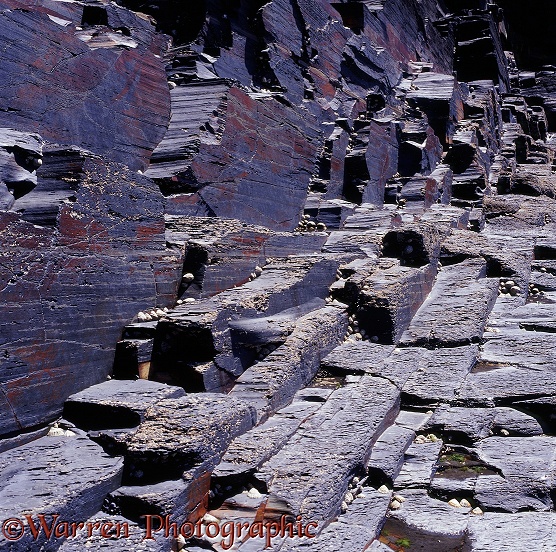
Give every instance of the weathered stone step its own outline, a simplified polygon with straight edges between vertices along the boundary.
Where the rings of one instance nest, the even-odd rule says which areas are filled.
[[[434,413],[423,429],[436,435],[440,435],[451,442],[469,444],[488,437],[494,434],[499,434],[503,430],[510,435],[525,436],[539,435],[543,433],[542,428],[535,418],[515,409],[506,407],[490,408],[473,408],[451,407],[447,405],[441,405]]]
[[[511,437],[491,437],[484,439],[477,444],[476,451],[480,459],[486,464],[500,470],[500,475],[479,475],[475,487],[475,498],[483,509],[515,513],[522,510],[553,511],[554,505],[552,497],[556,483],[554,476],[554,468],[556,464],[556,438],[547,436]]]
[[[332,389],[318,388],[309,388],[298,391],[294,397],[292,403],[278,411],[265,422],[251,430],[235,438],[227,449],[221,461],[215,468],[212,474],[213,486],[225,487],[230,485],[234,487],[245,484],[249,477],[284,446],[304,421],[323,405],[332,392]]]
[[[144,419],[148,409],[162,400],[183,397],[185,393],[182,388],[145,380],[117,380],[113,379],[88,388],[69,397],[64,406],[64,417],[83,429],[104,429],[132,427],[139,425]]]
[[[4,535],[0,535],[0,550],[14,552],[18,550],[38,550],[53,551],[59,547],[64,538],[48,538],[44,530],[35,538],[24,516],[29,514],[35,526],[40,525],[40,515],[59,514],[59,521],[82,522],[100,510],[106,495],[120,485],[123,469],[123,458],[108,457],[99,446],[83,436],[65,434],[60,436],[47,436],[12,450],[0,454],[0,515],[3,520],[18,518],[25,524],[25,532],[19,541],[9,541]],[[51,517],[45,520],[50,523]]]
[[[304,519],[314,520],[321,524],[326,523],[337,515],[349,482],[354,476],[362,474],[374,443],[384,428],[392,422],[399,409],[399,390],[392,384],[383,379],[364,376],[357,383],[349,384],[335,391],[321,408],[301,426],[297,433],[279,453],[263,465],[256,477],[267,487],[269,496],[267,510],[285,514],[302,515]]]
[[[256,409],[259,422],[283,406],[289,403],[297,391],[308,384],[317,373],[322,358],[343,340],[348,326],[348,317],[342,306],[333,304],[303,316],[297,320],[296,327],[283,344],[267,356],[263,361],[256,363],[245,371],[236,381],[230,395],[246,400]]]
[[[354,266],[355,273],[347,279],[344,289],[331,293],[338,295],[341,300],[352,300],[356,307],[355,315],[361,328],[374,341],[386,344],[396,343],[409,324],[414,314],[430,292],[436,275],[436,266],[432,264],[419,268],[404,266],[396,259],[382,259],[377,263],[368,267]]]
[[[465,541],[467,527],[470,517],[468,508],[454,508],[446,503],[430,497],[424,489],[407,490],[401,493],[405,499],[398,510],[389,512],[388,518],[381,535],[381,541],[394,543],[399,540],[409,541],[409,546],[417,545],[428,552],[454,552],[461,549]]]
[[[327,297],[329,285],[336,279],[336,272],[340,262],[339,258],[316,255],[295,257],[279,260],[266,266],[259,277],[239,287],[229,290],[203,301],[178,306],[158,323],[153,355],[153,372],[162,371],[180,373],[185,385],[186,375],[194,375],[196,364],[213,363],[211,371],[217,381],[220,371],[223,378],[228,377],[228,389],[232,378],[240,375],[254,358],[243,358],[235,352],[229,322],[245,318],[256,318],[273,315],[293,307],[298,307],[315,299]]]
[[[198,469],[209,473],[219,461],[232,439],[249,430],[255,422],[254,409],[243,402],[227,395],[208,393],[200,393],[174,399],[165,399],[152,406],[145,414],[145,419],[138,428],[126,441],[126,480],[132,482],[153,483],[181,477],[185,470]]]
[[[196,299],[210,297],[233,287],[246,283],[252,274],[257,274],[257,267],[264,267],[267,263],[267,259],[285,257],[294,252],[298,255],[313,254],[320,251],[327,238],[326,234],[319,232],[296,234],[281,232],[274,232],[264,227],[249,225],[240,220],[209,217],[186,217],[167,215],[165,219],[166,223],[166,240],[169,245],[180,250],[184,254],[183,274],[192,275],[193,279],[186,278],[182,279],[179,295],[182,299],[189,297]]]
[[[498,290],[498,280],[486,278],[486,262],[477,260],[469,260],[459,264],[444,268],[439,274],[436,282],[430,294],[413,318],[409,327],[402,336],[400,343],[405,346],[450,347],[465,345],[480,342],[488,317],[496,299]]]

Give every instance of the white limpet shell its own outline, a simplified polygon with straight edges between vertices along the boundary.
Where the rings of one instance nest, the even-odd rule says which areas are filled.
[[[254,499],[256,498],[260,498],[262,495],[257,489],[253,487],[247,492],[247,496]]]
[[[207,524],[210,523],[218,523],[220,520],[214,516],[210,514],[206,513],[202,519],[203,523]]]

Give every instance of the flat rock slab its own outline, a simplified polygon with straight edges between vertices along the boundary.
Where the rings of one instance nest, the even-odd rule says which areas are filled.
[[[409,429],[396,425],[392,425],[383,432],[377,440],[372,449],[370,458],[368,464],[368,472],[373,481],[378,481],[382,484],[387,484],[391,486],[393,482],[397,477],[404,462],[405,452],[412,443],[415,436],[415,432]]]
[[[394,482],[395,489],[418,488],[428,488],[435,473],[439,456],[443,445],[442,441],[439,440],[435,442],[414,443],[405,451],[404,462],[399,473]]]
[[[175,399],[165,399],[146,411],[145,420],[127,442],[126,463],[128,476],[132,481],[153,482],[179,478],[186,470],[196,467],[201,467],[208,472],[215,466],[233,438],[249,430],[254,424],[254,410],[242,401],[221,394],[201,393]]]
[[[477,407],[489,407],[513,404],[518,401],[556,395],[556,376],[554,372],[504,366],[500,367],[495,366],[488,370],[469,374],[454,398],[453,404],[458,406]]]
[[[284,446],[299,427],[303,421],[320,408],[327,397],[325,395],[320,402],[320,396],[314,396],[309,388],[305,393],[299,391],[292,403],[279,411],[265,422],[249,431],[235,438],[226,451],[221,461],[214,470],[212,476],[214,481],[226,485],[237,485],[242,483],[247,476],[251,475]]]
[[[493,332],[485,332],[485,341],[481,355],[481,360],[485,363],[510,365],[527,367],[537,370],[545,370],[556,363],[556,334],[515,329],[503,329]]]
[[[390,501],[390,494],[381,494],[371,488],[365,487],[362,494],[356,497],[354,501],[350,504],[347,511],[330,524],[314,539],[304,540],[293,546],[286,544],[280,548],[280,552],[308,551],[329,552],[338,552],[339,550],[347,552],[360,552],[367,549],[368,545],[378,536],[383,525]]]
[[[403,387],[402,401],[406,404],[433,404],[450,401],[454,396],[475,363],[478,355],[478,348],[475,344],[467,346],[433,350],[415,348],[401,349],[402,357],[413,354],[414,358],[412,365],[415,369],[409,376]]]
[[[366,341],[352,342],[348,341],[336,348],[322,360],[321,367],[333,373],[365,373],[378,375],[376,367],[380,365],[381,361],[388,357],[394,349],[394,345],[383,345]]]
[[[543,513],[535,512],[525,512],[509,514],[487,512],[482,516],[470,516],[468,528],[468,549],[474,552],[526,552],[537,551],[548,552],[556,549],[556,515],[552,512]]]
[[[337,349],[323,361],[323,368],[329,368],[333,373],[337,370],[341,372],[343,368],[355,367],[360,366],[365,368],[365,373],[377,377],[385,378],[400,388],[404,385],[409,376],[416,370],[419,359],[419,352],[415,349],[396,348],[386,345],[378,345],[367,342],[352,342],[348,341]],[[387,351],[392,353],[386,356]]]
[[[476,449],[480,459],[487,465],[498,469],[503,477],[496,476],[480,475],[476,484],[475,498],[487,509],[493,509],[511,512],[515,512],[525,509],[548,510],[553,507],[551,492],[555,484],[556,456],[556,438],[544,436],[532,437],[494,437],[485,439],[479,442]]]
[[[498,433],[502,430],[510,431],[510,435],[523,436],[542,435],[543,429],[535,418],[515,409],[506,407],[490,408],[473,408],[451,407],[443,405],[436,410],[431,418],[426,424],[425,429],[433,433],[440,433],[444,436],[449,436],[452,442],[469,441],[473,442],[489,437],[494,433]]]
[[[0,454],[0,517],[4,520],[14,517],[23,519],[24,514],[30,514],[36,526],[39,522],[38,515],[60,514],[59,521],[82,522],[100,510],[106,495],[120,485],[123,469],[123,458],[108,457],[99,446],[85,437],[47,436],[15,449]],[[61,543],[54,539],[48,540],[43,531],[35,541],[25,521],[26,529],[24,537],[16,542],[17,550],[34,550],[44,546],[41,550],[56,550]],[[0,540],[0,550],[15,551],[14,544],[1,535]]]
[[[469,508],[454,508],[444,502],[429,497],[425,490],[407,490],[402,493],[405,500],[399,510],[391,511],[383,532],[406,538],[411,542],[411,548],[429,552],[454,552],[461,549],[465,538],[468,521]]]
[[[144,418],[147,409],[164,399],[176,398],[186,396],[182,388],[142,379],[136,380],[117,380],[113,379],[86,389],[69,397],[64,406],[64,417],[80,427],[86,429],[101,429],[131,427],[138,425]]]
[[[446,267],[440,273],[430,294],[413,318],[409,327],[402,335],[401,342],[404,346],[429,346],[454,347],[480,342],[489,313],[496,299],[498,290],[498,280],[485,278],[486,263],[481,260],[468,260],[457,265]]]
[[[333,393],[325,404],[303,424],[298,432],[282,450],[262,467],[257,477],[264,481],[269,491],[268,507],[282,513],[301,514],[306,519],[322,522],[329,520],[339,513],[342,500],[352,476],[361,474],[369,456],[373,444],[386,426],[391,423],[399,408],[399,392],[395,386],[383,379],[363,376],[357,384],[349,384]]]

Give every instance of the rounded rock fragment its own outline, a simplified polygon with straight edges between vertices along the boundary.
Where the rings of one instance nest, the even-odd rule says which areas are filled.
[[[256,266],[254,270],[254,273],[258,276],[260,276],[261,275],[263,271],[262,267],[258,266]]]
[[[448,504],[451,506],[455,508],[460,508],[461,506],[460,502],[456,499],[455,498],[450,500],[449,499]]]
[[[194,275],[191,273],[185,273],[184,275],[183,273],[182,281],[187,284],[187,283],[191,283],[194,279]]]
[[[468,500],[464,499],[463,498],[460,502],[460,506],[463,507],[467,508],[471,508],[472,506]]]
[[[394,495],[393,499],[399,502],[400,503],[402,503],[406,501],[406,498],[401,495],[397,494],[398,495]]]
[[[377,489],[377,493],[378,492],[382,494],[387,494],[391,491],[384,484]]]
[[[520,292],[521,290],[519,286],[512,286],[510,289],[510,295],[515,296],[517,296]]]
[[[481,508],[477,507],[476,507],[471,510],[472,515],[473,514],[478,515],[482,515],[484,513]]]
[[[348,506],[344,500],[341,504],[341,511],[342,513],[346,513],[348,509]]]

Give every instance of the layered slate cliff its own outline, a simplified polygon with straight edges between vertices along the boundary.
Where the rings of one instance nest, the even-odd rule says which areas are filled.
[[[420,550],[431,552],[552,550],[555,546],[556,378],[553,374],[556,319],[556,60],[551,47],[556,34],[548,0],[526,9],[512,1],[392,0],[205,0],[197,2],[116,0],[0,0],[0,378],[0,524],[0,551],[167,550],[315,551]],[[249,534],[250,523],[311,523],[312,535]],[[36,533],[41,516],[94,529]],[[196,535],[156,528],[149,539],[150,517],[169,524],[197,523]],[[233,540],[213,533],[233,523]]]

